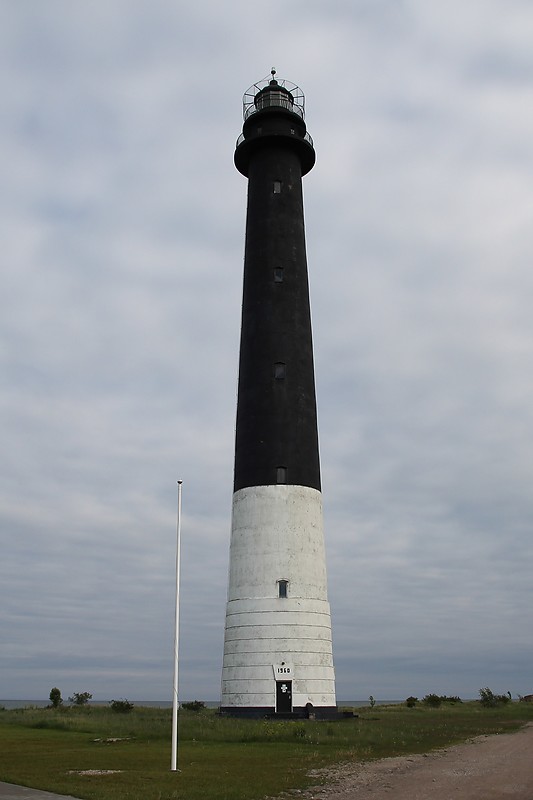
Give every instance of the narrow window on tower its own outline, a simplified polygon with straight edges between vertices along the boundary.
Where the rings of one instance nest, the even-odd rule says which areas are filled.
[[[287,467],[283,466],[278,466],[276,469],[276,480],[277,484],[287,484]]]
[[[279,580],[278,583],[278,594],[279,598],[287,598],[288,594],[288,581],[286,580]]]
[[[280,283],[283,282],[283,269],[282,267],[278,267],[274,269],[274,282]]]
[[[281,181],[277,180],[276,179],[273,183],[273,193],[276,194],[280,194],[281,192]]]
[[[285,363],[281,362],[274,363],[274,378],[277,380],[284,380],[286,373],[286,367]]]

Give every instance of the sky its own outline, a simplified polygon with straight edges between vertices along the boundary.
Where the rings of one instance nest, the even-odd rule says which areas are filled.
[[[271,0],[267,5],[239,0],[135,0],[77,3],[66,0],[0,0],[0,191],[2,242],[0,294],[0,698],[46,699],[54,685],[66,696],[88,690],[95,699],[168,700],[172,698],[177,479],[183,480],[182,553],[179,698],[219,700],[228,566],[246,191],[246,181],[233,166],[234,143],[242,128],[242,94],[274,68],[306,93],[306,123],[315,143],[318,163],[303,181],[318,403],[326,545],[338,699],[403,699],[432,692],[474,698],[482,686],[516,695],[533,692],[533,402],[533,224],[533,6],[529,0]]]

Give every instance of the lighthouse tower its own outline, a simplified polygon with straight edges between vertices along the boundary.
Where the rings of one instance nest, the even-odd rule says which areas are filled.
[[[304,96],[298,86],[276,79],[273,69],[270,77],[252,86],[244,96],[244,126],[233,157],[238,171],[248,179],[248,196],[236,433],[233,505],[222,683],[221,711],[235,715],[258,716],[269,714],[329,716],[336,708],[330,613],[327,591],[312,340],[303,211],[302,178],[315,164],[315,151],[304,120]]]

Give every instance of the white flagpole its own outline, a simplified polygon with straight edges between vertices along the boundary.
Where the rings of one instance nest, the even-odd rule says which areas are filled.
[[[180,573],[181,528],[181,507],[182,481],[178,479],[177,539],[176,548],[176,588],[175,621],[174,658],[173,704],[172,731],[171,771],[177,771],[178,737],[178,684],[179,662],[178,656],[179,648],[179,609]]]

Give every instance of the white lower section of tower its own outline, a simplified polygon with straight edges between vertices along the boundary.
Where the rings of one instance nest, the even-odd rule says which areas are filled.
[[[307,487],[290,485],[246,487],[234,493],[233,505],[228,597],[226,617],[221,707],[244,710],[248,708],[266,708],[279,711],[282,700],[284,711],[305,707],[309,703],[318,708],[336,706],[330,610],[327,598],[327,582],[323,530],[321,492]],[[279,691],[292,691],[291,709]]]

